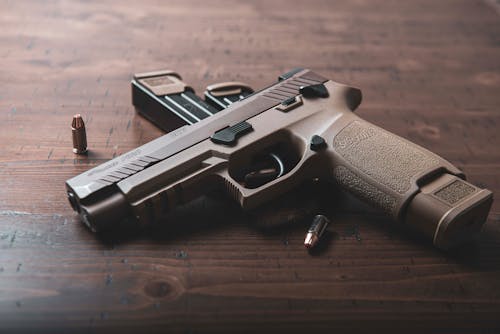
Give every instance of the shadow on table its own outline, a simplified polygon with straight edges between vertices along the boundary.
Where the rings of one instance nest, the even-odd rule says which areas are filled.
[[[333,189],[330,184],[311,183],[270,202],[251,212],[243,212],[237,203],[232,202],[219,193],[214,193],[179,207],[159,222],[140,230],[131,223],[128,227],[125,223],[121,229],[99,235],[102,242],[106,244],[115,244],[128,242],[140,238],[146,238],[159,243],[164,243],[181,238],[202,234],[222,233],[228,225],[244,223],[266,235],[282,235],[294,228],[300,228],[306,231],[315,214],[324,214],[328,216],[350,216],[358,216],[373,223],[374,228],[379,229],[385,234],[406,240],[417,248],[422,247],[438,256],[444,256],[452,262],[464,264],[474,270],[500,270],[500,219],[494,217],[486,223],[477,241],[446,252],[434,249],[430,241],[393,223],[379,211],[374,210],[355,198],[341,191]],[[311,256],[319,256],[327,251],[335,239],[339,239],[339,231],[326,233],[318,246],[309,252]]]
[[[500,231],[498,218],[492,218],[494,219],[489,219],[483,227],[476,241],[470,243],[449,251],[448,256],[452,259],[466,265],[474,270],[489,271],[496,271],[500,270]]]
[[[215,192],[178,207],[160,220],[143,229],[137,228],[133,222],[123,223],[118,229],[98,234],[99,239],[106,244],[114,244],[128,242],[140,238],[147,238],[160,242],[166,242],[194,234],[207,233],[215,233],[230,224],[247,224],[263,233],[271,235],[283,233],[292,226],[311,223],[313,215],[326,212],[320,209],[323,195],[327,189],[324,185],[309,184],[303,186],[296,190],[267,203],[254,210],[247,212],[243,212],[238,204],[229,200],[222,194]]]

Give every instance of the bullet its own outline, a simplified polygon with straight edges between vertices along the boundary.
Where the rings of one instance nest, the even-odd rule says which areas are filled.
[[[314,218],[312,223],[306,235],[305,239],[304,244],[306,248],[313,248],[319,241],[321,237],[324,233],[327,227],[330,222],[325,216],[321,215],[316,215]]]
[[[72,129],[73,151],[76,154],[85,154],[87,151],[87,146],[86,131],[84,122],[80,114],[77,114],[73,116],[71,128]]]
[[[245,187],[252,189],[256,188],[260,186],[277,178],[279,174],[278,170],[274,168],[265,168],[257,171],[253,171],[245,175],[244,179]]]

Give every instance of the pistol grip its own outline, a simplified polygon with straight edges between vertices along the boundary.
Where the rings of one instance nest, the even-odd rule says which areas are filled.
[[[407,225],[429,237],[438,248],[447,249],[468,240],[479,231],[486,219],[492,202],[492,193],[488,190],[479,188],[465,181],[462,173],[450,163],[433,153],[400,137],[353,116],[353,120],[335,135],[333,142],[334,167],[333,176],[335,182],[358,197],[392,215],[395,220]]]

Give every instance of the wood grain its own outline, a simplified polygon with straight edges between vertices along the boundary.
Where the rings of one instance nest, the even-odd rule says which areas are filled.
[[[334,192],[330,211],[335,221],[325,247],[312,255],[303,250],[304,224],[296,224],[274,231],[261,230],[227,203],[207,198],[197,209],[178,214],[169,227],[122,239],[97,239],[78,222],[65,197],[64,180],[162,135],[160,131],[136,114],[131,104],[129,81],[133,73],[164,68],[174,69],[200,93],[210,83],[235,79],[259,88],[274,81],[279,74],[297,66],[308,67],[329,78],[362,88],[364,99],[358,115],[441,155],[465,171],[470,181],[500,194],[500,60],[500,12],[495,1],[367,1],[212,1],[165,1],[151,1],[0,1],[0,332],[137,332],[143,327],[155,332],[302,332],[306,330],[358,332],[494,332],[500,328],[500,201],[496,201],[478,242],[454,254],[444,254],[408,234],[392,228],[387,218],[348,197]],[[70,124],[73,113],[84,114],[90,151],[88,157],[75,156],[71,150]]]

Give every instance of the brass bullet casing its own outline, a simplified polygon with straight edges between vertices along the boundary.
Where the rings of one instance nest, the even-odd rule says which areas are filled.
[[[330,222],[326,216],[322,215],[316,215],[314,218],[312,223],[308,231],[303,245],[307,248],[313,248],[319,241],[321,237],[324,233],[327,227]]]
[[[76,154],[85,154],[87,151],[87,142],[85,125],[83,120],[80,114],[77,114],[73,116],[71,128],[72,130],[73,152]]]

